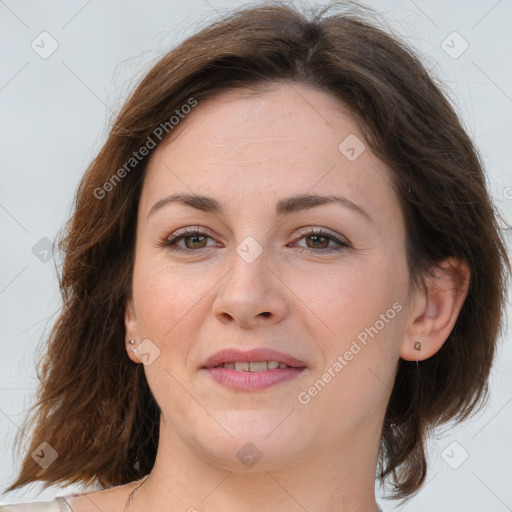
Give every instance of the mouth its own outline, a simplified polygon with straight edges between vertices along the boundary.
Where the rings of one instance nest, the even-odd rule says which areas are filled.
[[[258,372],[270,370],[279,368],[282,369],[291,367],[286,364],[282,362],[276,361],[253,361],[249,362],[243,361],[239,361],[235,362],[226,362],[213,367],[214,368],[225,368],[237,371],[250,372]]]
[[[235,349],[225,349],[215,354],[206,361],[203,367],[214,381],[231,390],[250,392],[264,390],[278,384],[292,380],[304,372],[307,368],[306,364],[290,355],[270,349],[261,348],[245,352]]]
[[[262,348],[258,348],[247,351],[243,351],[236,348],[227,348],[216,353],[205,361],[202,368],[206,369],[217,368],[225,368],[237,371],[252,372],[258,372],[276,369],[295,368],[307,368],[306,364],[298,359],[288,354],[272,349]]]

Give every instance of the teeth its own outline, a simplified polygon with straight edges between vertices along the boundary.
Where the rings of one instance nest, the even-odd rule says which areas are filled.
[[[268,370],[268,367],[267,362],[263,361],[265,362],[250,362],[249,371],[253,372],[264,371]]]
[[[262,361],[260,362],[229,362],[219,366],[238,371],[245,371],[256,372],[263,371],[280,368],[280,369],[289,368],[285,363],[281,363],[277,361]]]

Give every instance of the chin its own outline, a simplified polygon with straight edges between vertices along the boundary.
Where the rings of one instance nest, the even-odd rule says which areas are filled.
[[[227,429],[233,434],[232,438],[227,432],[222,429],[222,435],[218,432],[205,432],[196,440],[203,454],[211,463],[230,471],[242,472],[247,471],[260,471],[274,469],[288,465],[296,459],[303,457],[305,452],[313,448],[303,429],[292,430],[289,425],[285,429],[282,415],[278,421],[267,424],[260,424],[255,426],[253,422],[240,422],[237,430]]]

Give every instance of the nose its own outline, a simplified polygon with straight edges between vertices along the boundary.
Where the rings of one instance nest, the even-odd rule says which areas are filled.
[[[225,324],[236,324],[243,328],[251,328],[280,322],[287,315],[289,306],[286,296],[286,286],[280,278],[269,258],[264,250],[255,260],[251,262],[235,252],[233,258],[232,266],[220,283],[217,294],[213,303],[213,312],[219,321]]]

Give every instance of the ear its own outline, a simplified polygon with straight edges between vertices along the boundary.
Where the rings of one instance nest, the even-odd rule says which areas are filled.
[[[141,360],[135,356],[135,353],[130,350],[136,348],[140,341],[139,336],[137,320],[133,299],[130,297],[126,300],[124,317],[125,333],[125,344],[128,355],[133,362],[137,363],[141,363]],[[130,345],[129,340],[135,340],[135,344]]]
[[[435,265],[425,280],[425,290],[417,290],[412,304],[410,320],[408,324],[406,334],[400,349],[400,357],[406,360],[415,361],[427,359],[435,354],[443,345],[452,331],[468,293],[471,272],[468,265],[464,262],[454,258],[449,258]]]

